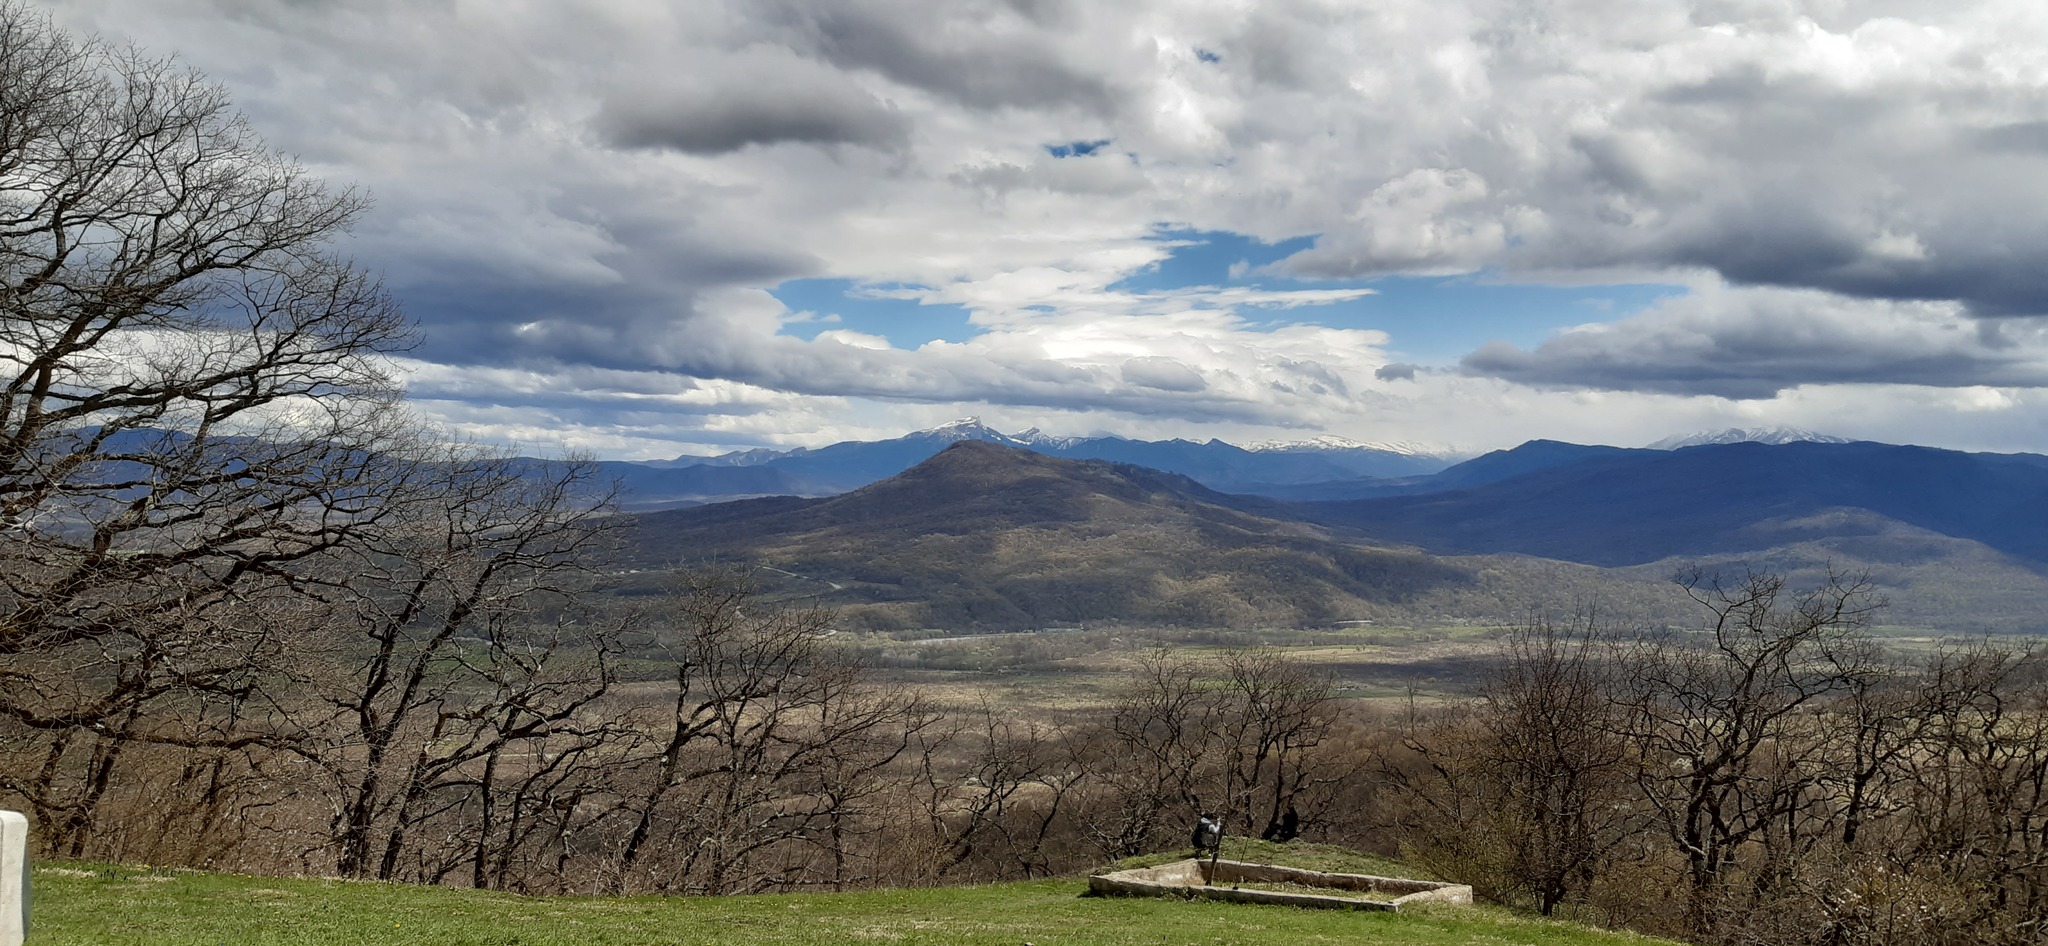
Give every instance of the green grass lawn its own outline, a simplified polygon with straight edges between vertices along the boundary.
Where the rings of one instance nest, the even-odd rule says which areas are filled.
[[[1524,917],[1496,908],[1435,906],[1393,913],[1335,911],[1194,901],[1084,897],[1085,879],[1076,877],[971,887],[723,897],[537,897],[380,883],[279,878],[52,863],[36,868],[32,946],[147,944],[153,946],[430,944],[434,946],[553,946],[557,944],[984,944],[1056,946],[1272,944],[1363,943],[1414,946],[1461,944],[1566,946],[1658,942],[1644,938]]]

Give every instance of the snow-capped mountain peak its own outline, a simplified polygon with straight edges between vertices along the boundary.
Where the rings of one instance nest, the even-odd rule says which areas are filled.
[[[986,426],[978,416],[963,418],[913,433],[911,437],[930,437],[951,440],[985,440],[1006,443],[1016,443],[1017,439]]]
[[[1763,428],[1734,428],[1668,437],[1649,444],[1648,449],[1673,450],[1686,447],[1750,442],[1777,445],[1800,442],[1835,443],[1850,443],[1848,439],[1792,427],[1767,427]]]
[[[659,466],[678,467],[695,465],[727,467],[754,466],[762,465],[778,459],[807,453],[808,449],[800,447],[787,450],[760,447],[708,457],[685,454],[672,460],[653,465]]]
[[[1413,442],[1364,442],[1332,435],[1320,435],[1303,441],[1270,441],[1248,444],[1243,448],[1252,452],[1332,452],[1369,451],[1419,457],[1442,456],[1450,454],[1446,449]]]
[[[1017,434],[1009,435],[1012,440],[1024,444],[1052,449],[1062,449],[1086,439],[1081,437],[1047,435],[1035,426]]]

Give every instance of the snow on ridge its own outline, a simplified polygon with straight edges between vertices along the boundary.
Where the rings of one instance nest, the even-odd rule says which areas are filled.
[[[986,426],[978,416],[970,416],[945,423],[932,428],[917,431],[912,435],[940,435],[971,436],[987,433],[1005,436]]]
[[[1056,436],[1044,434],[1038,427],[1032,427],[1022,432],[1008,436],[1013,440],[1023,444],[1041,446],[1053,449],[1060,449],[1072,446],[1089,438],[1069,436]]]
[[[1330,435],[1321,435],[1302,441],[1265,441],[1245,445],[1244,450],[1257,452],[1370,451],[1408,456],[1429,457],[1449,455],[1449,451],[1439,447],[1413,442],[1366,442]]]
[[[1018,437],[1003,433],[985,425],[977,415],[952,421],[935,427],[913,432],[900,439],[915,438],[937,438],[956,441],[963,440],[982,440],[1021,446],[1025,442]]]
[[[1732,428],[1716,431],[1706,431],[1685,435],[1676,435],[1664,438],[1648,445],[1648,449],[1671,450],[1693,446],[1729,444],[1750,442],[1775,445],[1803,442],[1832,443],[1850,443],[1848,439],[1794,427]]]
[[[1060,450],[1105,437],[1048,435],[1035,426],[1014,434],[1004,433],[988,426],[976,415],[906,434],[905,438],[940,438],[948,440],[977,439],[1018,446]],[[1304,441],[1269,441],[1240,445],[1242,449],[1252,452],[1344,452],[1367,451],[1413,457],[1440,458],[1453,456],[1454,452],[1444,447],[1413,442],[1366,442],[1330,435],[1321,435]],[[1162,442],[1201,445],[1198,441],[1176,439]],[[1130,438],[1108,435],[1108,439],[1126,440]]]

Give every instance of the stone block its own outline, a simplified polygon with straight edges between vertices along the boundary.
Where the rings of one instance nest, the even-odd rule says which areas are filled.
[[[26,817],[14,811],[0,811],[0,946],[23,946],[29,928],[30,884],[27,840],[28,824]]]

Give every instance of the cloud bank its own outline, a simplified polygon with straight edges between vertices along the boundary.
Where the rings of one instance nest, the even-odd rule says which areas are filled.
[[[415,396],[446,419],[476,433],[646,454],[688,444],[818,441],[965,411],[1047,418],[1076,432],[1305,431],[1480,445],[1589,430],[1615,441],[1772,417],[1825,431],[2039,448],[2048,274],[2048,9],[2036,3],[1891,0],[1586,0],[1533,6],[1516,0],[1081,3],[1077,0],[627,0],[419,4],[388,0],[71,0],[47,5],[60,22],[177,54],[223,81],[263,134],[332,180],[362,184],[379,202],[348,249],[385,273],[428,339],[412,363]],[[1455,276],[1548,284],[1673,283],[1689,294],[1522,342],[1474,335],[1457,364],[1416,364],[1394,325],[1341,324],[1323,313],[1388,276]],[[770,292],[804,278],[840,279],[903,299],[912,314],[890,332],[851,320],[812,335]],[[1179,252],[1168,230],[1307,241],[1274,263],[1136,290]],[[969,337],[914,343],[917,304],[964,309]],[[1843,409],[1843,391],[1886,412]]]

